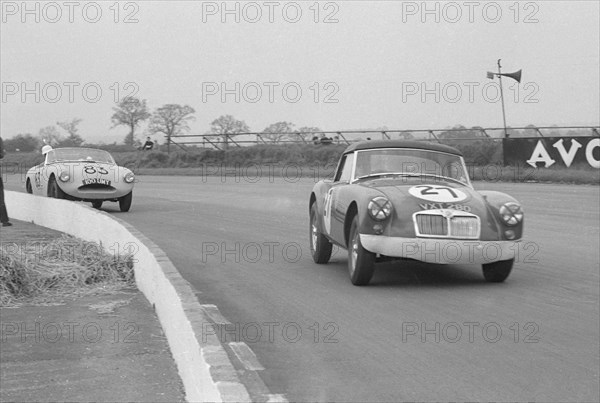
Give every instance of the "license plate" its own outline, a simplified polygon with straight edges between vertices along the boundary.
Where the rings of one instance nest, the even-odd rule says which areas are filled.
[[[111,181],[106,179],[94,178],[90,178],[88,179],[83,179],[83,185],[98,184],[110,186],[111,185]]]

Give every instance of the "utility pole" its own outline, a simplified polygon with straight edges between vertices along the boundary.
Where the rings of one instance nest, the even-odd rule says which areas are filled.
[[[501,59],[498,59],[497,66],[498,64],[498,74],[500,89],[501,100],[502,106],[503,122],[505,138],[509,137],[507,130],[506,120],[505,107],[503,93],[501,67]]]
[[[498,59],[497,63],[498,67],[498,73],[494,73],[490,72],[487,73],[487,78],[493,79],[495,75],[498,76],[499,80],[501,100],[502,107],[503,121],[504,132],[505,138],[509,137],[507,130],[505,107],[503,93],[502,80],[501,76],[506,76],[511,78],[520,83],[522,70],[512,73],[505,74],[501,73],[501,59]]]

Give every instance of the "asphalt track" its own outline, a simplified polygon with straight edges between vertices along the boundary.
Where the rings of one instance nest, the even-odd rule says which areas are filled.
[[[117,204],[107,203],[103,208],[137,227],[167,253],[184,277],[196,288],[201,304],[215,304],[232,325],[228,327],[206,327],[206,332],[216,332],[224,342],[246,341],[263,365],[259,375],[273,394],[282,394],[291,401],[599,401],[600,371],[599,346],[600,244],[599,187],[540,184],[477,183],[475,188],[505,191],[520,200],[526,212],[525,238],[512,274],[504,284],[485,283],[478,265],[438,266],[410,262],[380,264],[369,287],[352,287],[346,270],[346,251],[338,250],[328,265],[314,264],[308,251],[308,197],[315,180],[285,181],[279,178],[139,176],[131,212],[119,213]],[[20,176],[8,176],[7,190],[23,190]]]

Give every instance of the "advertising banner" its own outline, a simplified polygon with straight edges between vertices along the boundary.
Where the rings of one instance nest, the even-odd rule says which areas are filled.
[[[540,168],[561,167],[565,168],[574,167],[588,167],[600,169],[600,137],[552,137],[518,138],[503,138],[503,147],[504,161],[505,165],[509,165],[522,166],[527,164],[535,168]]]

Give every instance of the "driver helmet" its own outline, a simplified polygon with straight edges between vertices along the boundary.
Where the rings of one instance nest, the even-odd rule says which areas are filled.
[[[42,148],[42,154],[44,155],[53,149],[52,148],[50,145],[44,145]]]

